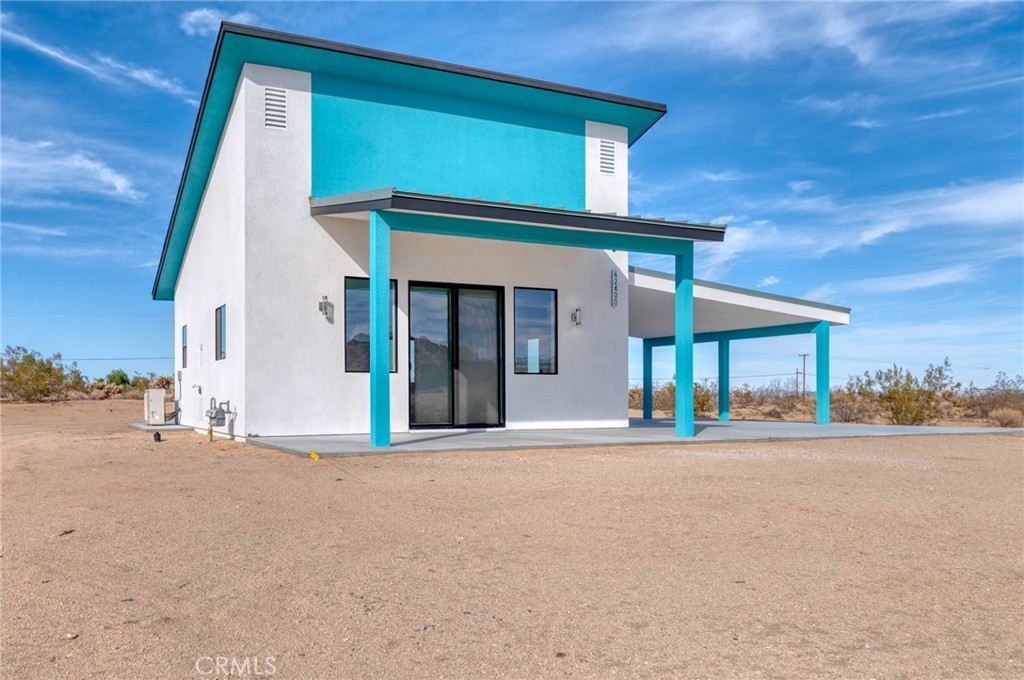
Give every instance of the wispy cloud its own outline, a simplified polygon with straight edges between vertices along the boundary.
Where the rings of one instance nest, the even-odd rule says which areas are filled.
[[[43,227],[5,221],[0,224],[0,230],[9,235],[11,231],[17,232],[23,236],[30,239],[36,240],[52,236],[63,237],[67,235],[67,230],[59,228]]]
[[[779,277],[772,275],[769,275],[762,277],[756,285],[757,288],[766,288],[774,286],[780,283],[782,281]]]
[[[797,100],[796,104],[809,109],[837,115],[862,113],[876,108],[880,103],[880,98],[876,95],[866,95],[859,92],[855,92],[844,96],[831,98],[814,95],[809,95]]]
[[[54,246],[30,243],[19,243],[15,244],[5,244],[3,250],[5,257],[13,255],[61,260],[87,259],[91,260],[115,258],[122,259],[133,256],[131,250],[126,248],[102,246]]]
[[[199,101],[193,92],[183,85],[179,79],[164,76],[159,70],[137,66],[127,63],[123,63],[106,56],[97,54],[95,57],[98,63],[107,68],[110,72],[119,74],[133,81],[155,90],[173,95],[194,106],[198,106]]]
[[[860,118],[847,123],[851,126],[869,130],[877,129],[885,126],[884,123],[876,119]]]
[[[713,182],[728,182],[737,181],[746,178],[746,175],[737,171],[729,170],[724,170],[726,171],[716,172],[704,171],[700,173],[705,180]]]
[[[1016,178],[867,197],[844,201],[829,194],[810,195],[800,194],[759,201],[743,201],[747,215],[729,215],[730,227],[724,243],[698,244],[695,266],[701,278],[721,278],[739,261],[752,254],[759,258],[782,253],[786,258],[817,259],[837,251],[851,251],[875,246],[895,234],[928,228],[953,236],[968,233],[978,238],[987,233],[986,241],[994,248],[1002,242],[992,236],[1008,232],[1011,239],[1019,240],[1021,226],[1024,222],[1024,178]],[[1006,257],[1019,257],[1022,249],[1013,248]],[[976,257],[991,257],[978,249]],[[767,216],[753,220],[749,215]]]
[[[911,118],[911,122],[921,122],[962,116],[973,111],[973,107],[963,107],[961,108],[951,109],[918,116]]]
[[[75,54],[71,51],[46,44],[31,37],[8,28],[9,18],[5,14],[3,25],[0,29],[0,35],[5,41],[18,45],[50,59],[66,67],[83,72],[103,82],[114,85],[127,85],[131,83],[137,83],[154,90],[170,94],[193,106],[198,106],[198,100],[195,94],[185,86],[176,78],[165,76],[160,70],[141,67],[120,61],[109,56],[97,53],[90,58]]]
[[[806,293],[805,297],[812,299],[828,298],[838,294],[883,295],[920,290],[939,286],[968,281],[977,275],[977,270],[974,264],[960,264],[930,270],[880,277],[865,278],[836,283],[826,284]]]
[[[2,140],[2,164],[4,180],[4,204],[11,198],[58,195],[64,193],[73,193],[81,195],[97,195],[130,203],[140,203],[145,197],[144,193],[136,189],[131,178],[83,150],[66,148],[49,141],[27,141],[5,136]]]
[[[810,190],[814,187],[814,182],[811,180],[797,180],[788,182],[787,185],[791,192],[796,194],[803,193]]]
[[[201,8],[182,13],[180,20],[180,27],[187,35],[204,37],[214,35],[218,33],[221,21],[225,21],[246,24],[254,24],[257,20],[257,16],[250,12],[244,11],[231,13],[211,8]]]

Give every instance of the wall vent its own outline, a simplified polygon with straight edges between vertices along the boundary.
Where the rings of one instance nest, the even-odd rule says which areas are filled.
[[[264,87],[264,102],[265,128],[287,129],[287,95],[286,90],[278,88],[268,87]]]
[[[616,170],[615,145],[613,141],[604,140],[600,140],[599,147],[599,166],[601,173],[614,175]]]

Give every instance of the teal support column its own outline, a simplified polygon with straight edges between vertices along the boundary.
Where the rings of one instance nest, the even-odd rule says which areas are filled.
[[[692,241],[683,242],[683,250],[675,256],[675,298],[674,321],[676,385],[675,396],[676,405],[675,431],[676,437],[694,437],[694,405],[693,384],[694,380],[693,361],[693,303],[694,245]]]
[[[816,342],[816,423],[820,425],[830,424],[830,373],[829,342],[830,326],[828,320],[818,323],[815,330]]]
[[[643,341],[643,394],[642,401],[643,419],[652,419],[653,411],[653,369],[652,365],[653,355],[653,345],[650,340],[645,338]]]
[[[391,363],[390,336],[391,313],[390,294],[390,228],[384,217],[376,211],[371,211],[369,219],[369,273],[370,313],[369,317],[370,365],[370,444],[376,447],[389,447],[391,443],[390,430],[390,367]]]
[[[720,340],[718,343],[718,413],[719,421],[728,422],[730,418],[729,413],[730,408],[729,403],[729,394],[730,382],[729,377],[730,351],[729,340]]]

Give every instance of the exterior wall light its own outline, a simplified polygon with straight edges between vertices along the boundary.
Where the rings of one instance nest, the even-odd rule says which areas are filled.
[[[576,308],[571,315],[571,319],[573,323],[577,326],[582,326],[582,313],[580,308]]]

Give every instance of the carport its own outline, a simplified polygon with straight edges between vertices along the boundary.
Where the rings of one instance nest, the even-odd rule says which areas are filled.
[[[849,324],[851,309],[695,279],[693,283],[693,344],[714,342],[718,345],[719,421],[729,421],[729,393],[730,341],[814,333],[816,339],[816,424],[829,424],[829,354],[831,326]],[[630,266],[629,279],[629,336],[643,339],[643,418],[649,420],[652,416],[653,372],[652,368],[653,348],[664,346],[677,346],[675,334],[675,287],[673,275]],[[692,368],[677,375],[689,375],[691,380],[678,379],[679,384],[692,391]],[[693,413],[680,414],[685,419],[692,419]]]

